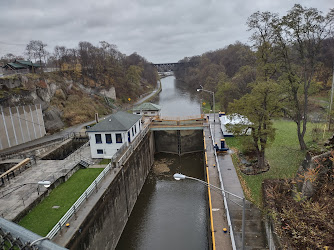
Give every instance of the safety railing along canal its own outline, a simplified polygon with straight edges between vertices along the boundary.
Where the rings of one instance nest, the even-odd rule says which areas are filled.
[[[227,199],[226,194],[229,194],[226,192],[222,191],[222,194],[224,199],[224,203],[226,214],[228,225],[228,226],[230,230],[230,236],[232,244],[232,248],[235,250],[237,249],[236,246],[232,224],[228,206],[227,203]],[[219,177],[221,188],[223,190],[225,190],[223,181],[222,177],[219,163],[216,151],[214,150],[215,159],[217,168],[218,169]],[[214,137],[215,139],[215,137],[212,131],[211,123],[210,122],[209,127],[212,141],[212,145],[215,146]]]
[[[107,166],[100,174],[85,191],[77,200],[61,219],[57,223],[46,236],[47,238],[52,239],[64,226],[71,217],[76,214],[79,208],[89,197],[94,191],[98,189],[98,184],[103,180],[106,175],[113,167],[113,161],[116,167],[120,167],[133,152],[137,147],[144,137],[145,137],[149,130],[149,126],[147,124],[143,129],[139,135],[135,139],[128,147],[123,147],[119,150],[117,155],[115,157],[119,159],[112,158],[110,163]],[[120,157],[118,156],[123,153]]]

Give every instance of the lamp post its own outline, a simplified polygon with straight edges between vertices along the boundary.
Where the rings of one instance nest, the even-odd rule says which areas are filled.
[[[199,86],[202,88],[198,89],[197,88],[197,92],[202,91],[207,92],[213,95],[213,105],[214,119],[214,124],[215,122],[215,99],[214,92],[212,91],[207,90],[203,89],[202,85]]]
[[[5,197],[13,192],[18,189],[26,185],[36,185],[36,184],[38,185],[37,190],[39,194],[39,188],[41,185],[45,187],[46,188],[50,187],[51,183],[50,181],[39,181],[36,183],[25,183],[15,187],[8,189],[2,192],[10,191],[9,192],[0,197],[0,199]]]
[[[242,205],[243,209],[242,214],[242,250],[246,249],[245,248],[245,198],[234,194],[225,190],[215,186],[211,184],[196,178],[187,176],[180,173],[175,173],[173,176],[175,180],[189,179],[197,181],[201,183],[219,190],[223,192],[225,196],[225,193],[229,194],[237,198],[242,200]]]

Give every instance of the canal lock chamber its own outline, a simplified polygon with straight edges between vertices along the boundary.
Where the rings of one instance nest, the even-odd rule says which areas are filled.
[[[161,131],[154,131],[155,150],[154,163],[150,171],[117,245],[116,249],[120,250],[125,249],[211,249],[211,237],[208,198],[208,191],[206,186],[200,183],[189,180],[177,181],[173,178],[173,174],[180,173],[206,181],[206,170],[204,160],[204,155],[203,130],[165,130]]]

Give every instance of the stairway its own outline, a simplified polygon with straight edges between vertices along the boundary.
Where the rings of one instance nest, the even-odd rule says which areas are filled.
[[[92,164],[89,160],[85,159],[81,159],[83,160],[80,160],[79,165],[83,167],[83,168],[87,168],[88,167]]]

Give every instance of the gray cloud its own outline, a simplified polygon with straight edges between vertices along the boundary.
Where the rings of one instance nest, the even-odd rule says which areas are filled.
[[[295,4],[289,0],[272,1],[268,0],[255,0],[251,1],[237,0],[232,1],[216,0],[171,0],[167,1],[145,0],[102,0],[98,1],[84,0],[62,0],[54,1],[36,0],[24,1],[14,0],[12,1],[2,1],[0,11],[0,56],[9,53],[23,55],[25,46],[30,40],[41,40],[48,44],[48,49],[51,53],[55,45],[63,45],[70,48],[76,47],[79,41],[88,41],[96,45],[103,40],[116,45],[122,53],[129,54],[136,52],[153,62],[174,62],[186,56],[191,56],[201,54],[207,51],[222,48],[238,40],[247,44],[250,34],[247,30],[246,23],[248,17],[255,11],[269,11],[284,14]],[[314,7],[327,13],[332,6],[331,0],[308,0],[301,3],[308,7]]]

